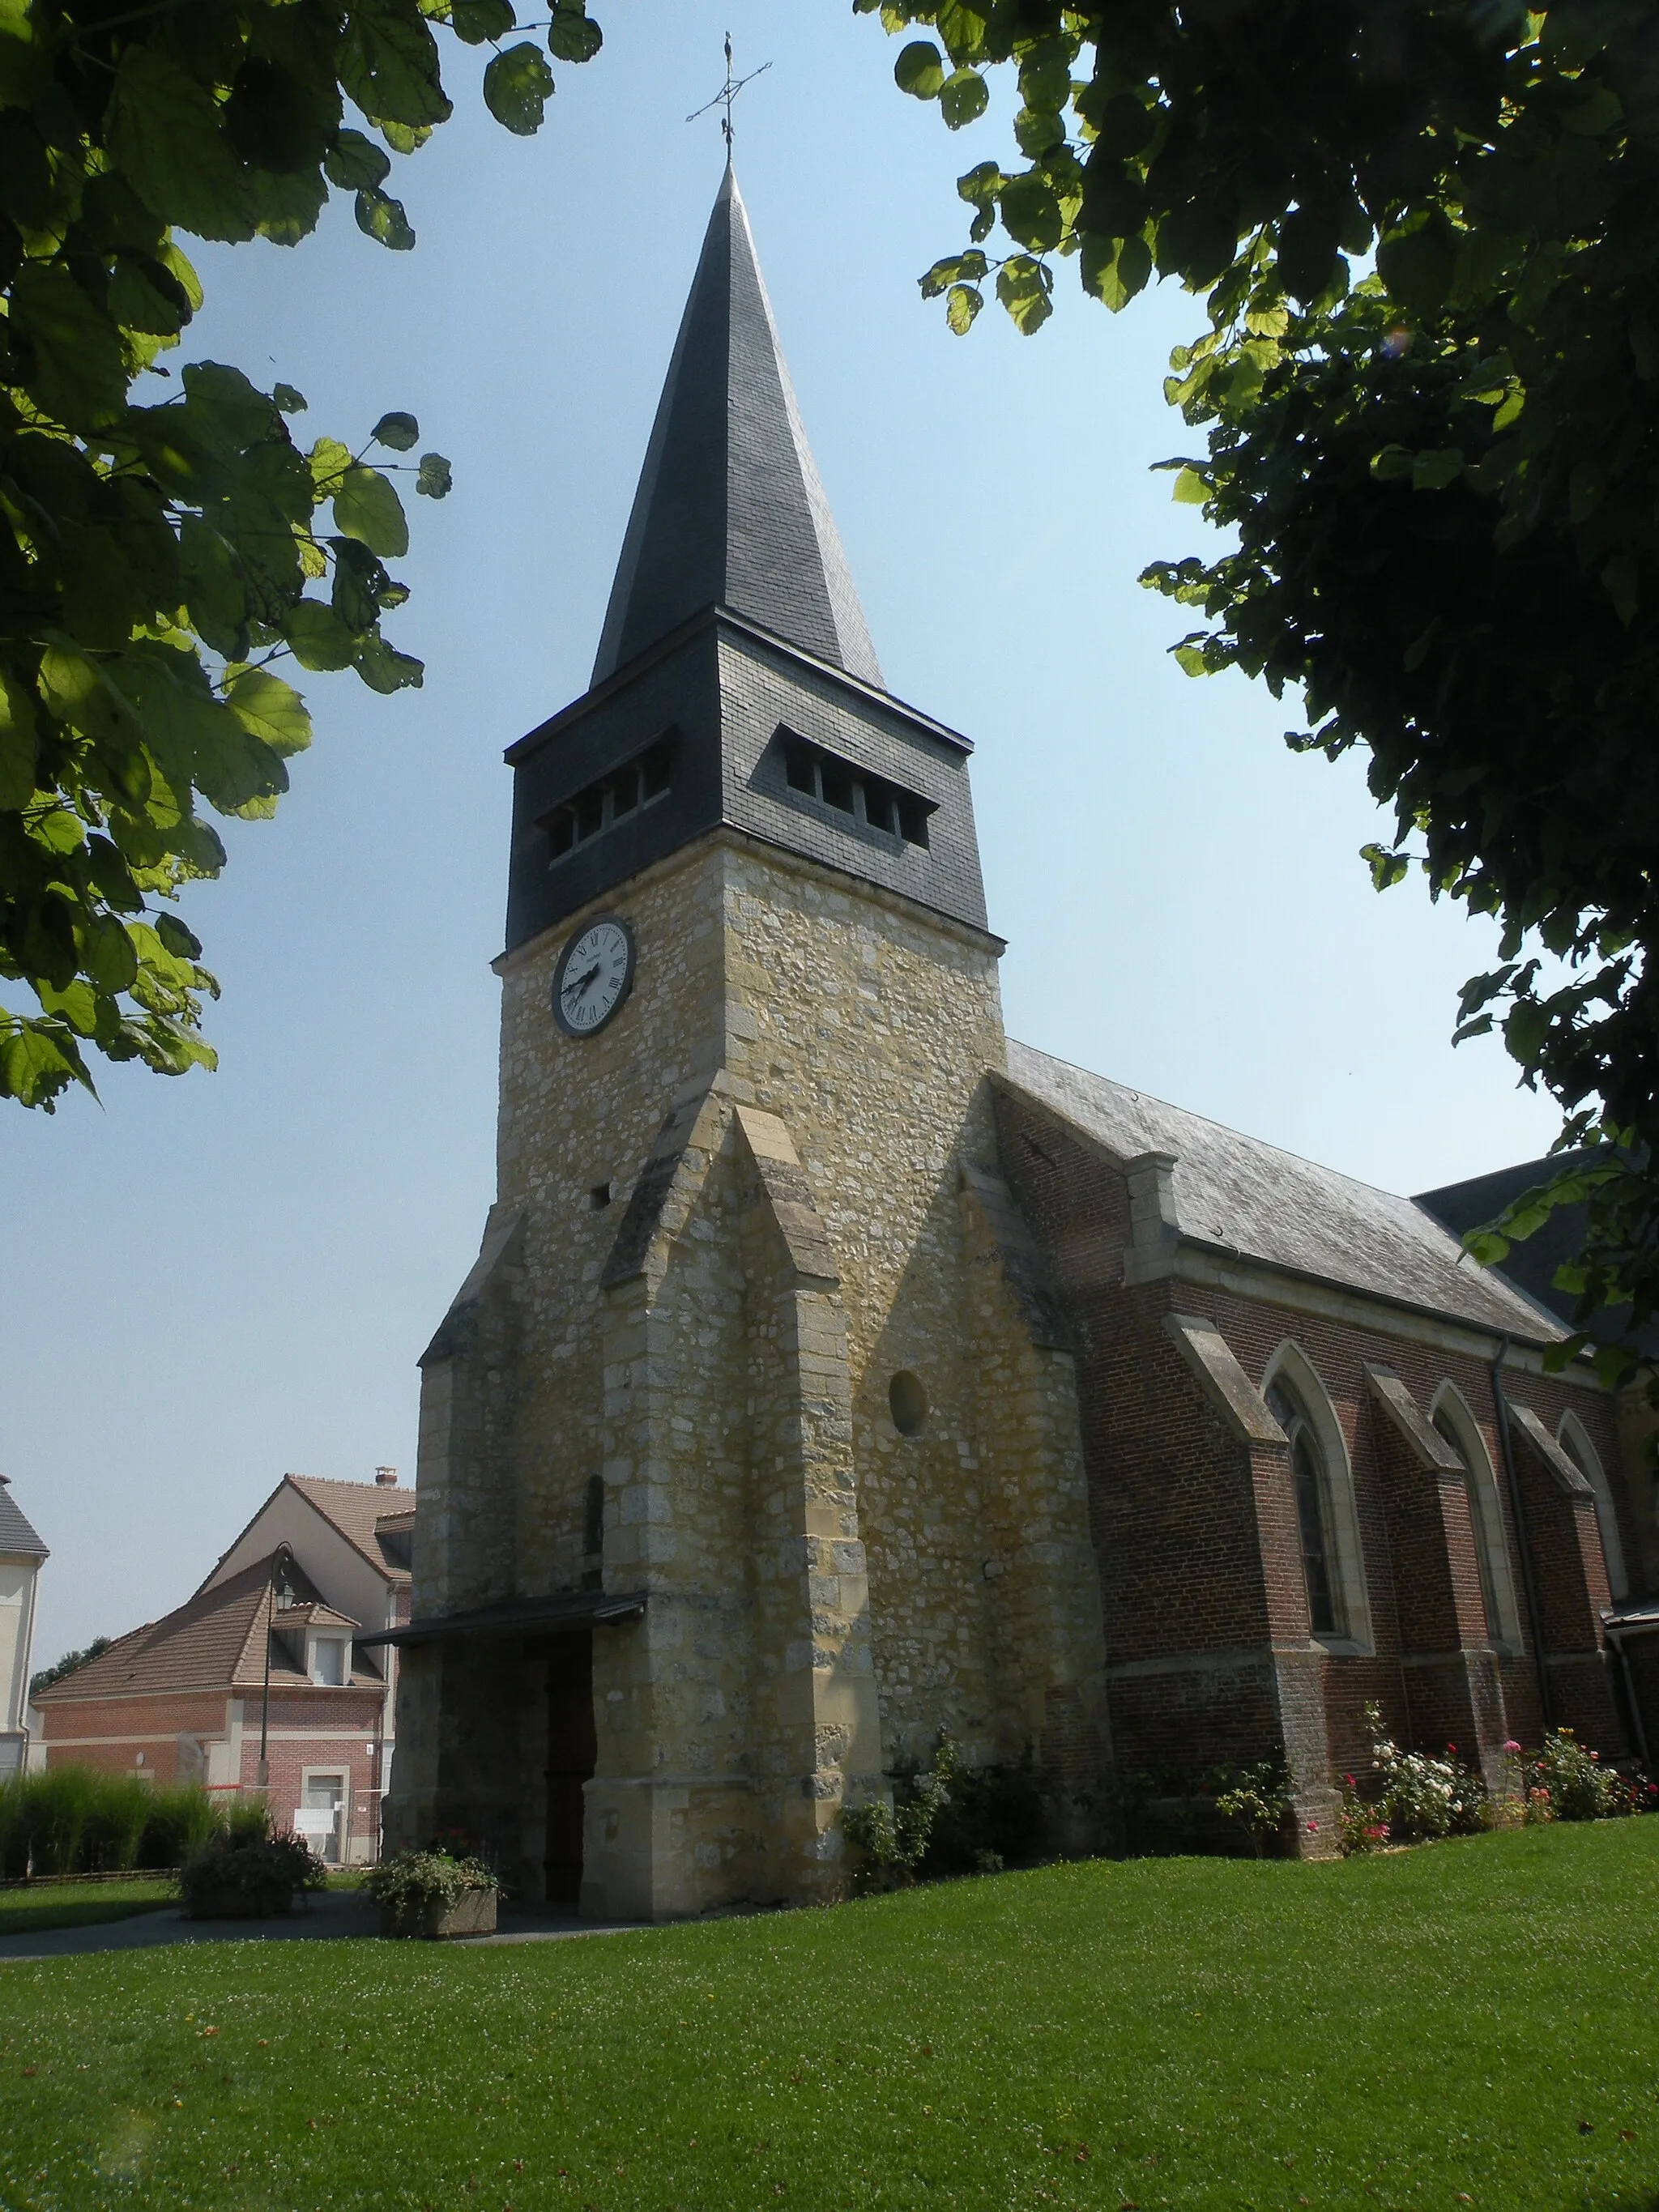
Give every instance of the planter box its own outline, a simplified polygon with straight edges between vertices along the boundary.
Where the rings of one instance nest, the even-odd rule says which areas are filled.
[[[270,1887],[254,1892],[233,1885],[198,1891],[189,1902],[189,1917],[194,1919],[240,1919],[276,1917],[290,1913],[294,1894],[290,1888]]]
[[[382,1907],[380,1922],[381,1936],[434,1940],[494,1932],[497,1924],[498,1891],[492,1888],[464,1890],[452,1905],[434,1898],[420,1907],[400,1912]]]

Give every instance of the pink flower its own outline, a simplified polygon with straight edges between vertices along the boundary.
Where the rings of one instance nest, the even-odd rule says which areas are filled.
[[[1346,1786],[1352,1788],[1356,1786],[1355,1777],[1351,1773],[1344,1775],[1343,1779]]]
[[[1506,1741],[1502,1747],[1503,1753],[1507,1755],[1519,1755],[1522,1752],[1522,1747],[1517,1741],[1511,1739]]]
[[[1599,1761],[1600,1755],[1597,1750],[1590,1750],[1588,1755],[1591,1761]]]
[[[1455,1755],[1458,1748],[1455,1743],[1449,1743],[1446,1747],[1447,1753],[1450,1755]]]
[[[1306,1823],[1307,1833],[1318,1833],[1318,1824],[1316,1820],[1310,1820]]]

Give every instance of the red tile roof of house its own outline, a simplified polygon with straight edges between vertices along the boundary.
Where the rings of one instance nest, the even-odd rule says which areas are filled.
[[[374,1567],[393,1583],[408,1582],[410,1571],[387,1557],[377,1540],[380,1528],[400,1534],[412,1522],[416,1505],[412,1492],[395,1486],[349,1482],[290,1474],[285,1479],[304,1495]]]
[[[173,1612],[121,1638],[97,1657],[43,1691],[35,1702],[40,1705],[187,1691],[258,1692],[264,1681],[264,1629],[274,1553],[219,1584],[198,1592]],[[273,1626],[328,1625],[353,1629],[358,1625],[312,1597],[274,1613]],[[273,1687],[311,1686],[310,1678],[284,1657],[282,1644],[273,1641],[270,1675]],[[378,1674],[354,1674],[354,1680],[379,1685]],[[290,1582],[304,1582],[291,1561],[286,1569]]]

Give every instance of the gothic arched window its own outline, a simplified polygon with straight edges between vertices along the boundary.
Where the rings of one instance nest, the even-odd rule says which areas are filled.
[[[1272,1385],[1267,1395],[1267,1405],[1289,1439],[1303,1565],[1312,1631],[1316,1635],[1345,1635],[1347,1626],[1342,1604],[1329,1472],[1317,1433],[1300,1402],[1281,1379]]]
[[[1629,1595],[1629,1582],[1611,1484],[1589,1437],[1577,1415],[1570,1412],[1563,1417],[1558,1434],[1559,1444],[1589,1483],[1593,1494],[1611,1595],[1616,1601]]]
[[[1433,1426],[1462,1462],[1488,1638],[1501,1650],[1519,1649],[1520,1635],[1497,1478],[1479,1428],[1454,1386],[1446,1382],[1437,1395],[1431,1416]]]

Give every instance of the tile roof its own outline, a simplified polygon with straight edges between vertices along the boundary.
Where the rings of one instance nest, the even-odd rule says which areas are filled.
[[[244,1692],[260,1690],[264,1678],[264,1622],[274,1553],[227,1580],[198,1592],[173,1612],[116,1640],[106,1651],[41,1692],[35,1703],[42,1706],[82,1699],[143,1696],[192,1689]],[[297,1606],[277,1609],[273,1623],[278,1632],[308,1622],[351,1627],[356,1626],[315,1599],[314,1593]],[[272,1643],[271,1684],[291,1689],[310,1680],[285,1656],[281,1641]],[[304,1584],[304,1577],[291,1561],[287,1571],[291,1583]],[[379,1675],[354,1676],[376,1685]]]
[[[9,1494],[9,1479],[0,1474],[0,1555],[46,1559],[50,1552]]]
[[[1175,1156],[1174,1199],[1181,1237],[1293,1273],[1538,1342],[1556,1341],[1567,1332],[1497,1274],[1479,1267],[1447,1231],[1415,1201],[1382,1191],[1010,1040],[1007,1049],[1007,1084],[1085,1132],[1119,1161],[1156,1152]]]
[[[595,686],[706,607],[720,604],[848,673],[879,686],[883,681],[850,571],[805,436],[736,179],[729,166],[711,216],[665,380],[622,550],[592,678]]]
[[[290,1474],[284,1479],[305,1497],[377,1571],[395,1584],[410,1580],[410,1565],[383,1549],[378,1539],[381,1529],[394,1536],[409,1532],[416,1510],[413,1493],[399,1486],[343,1481]]]

